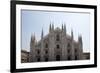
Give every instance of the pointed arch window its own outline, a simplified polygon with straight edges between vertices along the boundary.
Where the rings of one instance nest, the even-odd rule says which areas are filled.
[[[38,49],[36,50],[37,54],[40,54],[40,50]]]
[[[60,37],[58,33],[56,36],[56,41],[60,41]]]
[[[71,46],[69,42],[67,45],[67,51],[69,54],[71,50]]]
[[[48,50],[45,50],[45,54],[48,54]]]
[[[71,46],[69,42],[67,46],[69,49]]]
[[[75,53],[77,53],[77,48],[75,48]]]
[[[46,42],[45,47],[46,48],[48,48],[48,44]]]
[[[68,54],[70,53],[70,49],[67,50]]]
[[[57,44],[56,47],[58,49],[61,47]]]

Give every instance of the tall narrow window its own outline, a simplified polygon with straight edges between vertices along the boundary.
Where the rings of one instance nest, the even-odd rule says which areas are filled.
[[[46,48],[48,48],[48,44],[46,42],[45,47]]]
[[[67,46],[69,49],[71,46],[69,42]]]
[[[48,54],[48,50],[45,50],[45,54]]]
[[[66,50],[69,52],[67,53],[70,53],[70,49]]]
[[[77,53],[77,48],[75,48],[75,53]]]
[[[56,41],[60,41],[60,38],[58,34],[56,36]]]
[[[56,48],[59,49],[61,47],[58,45],[56,45]]]
[[[37,54],[40,54],[40,50],[37,50]]]
[[[67,45],[67,51],[69,54],[71,50],[71,46],[69,42]]]

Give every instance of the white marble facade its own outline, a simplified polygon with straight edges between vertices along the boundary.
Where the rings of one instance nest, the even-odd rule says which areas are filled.
[[[78,37],[78,41],[75,41],[74,38],[73,31],[71,31],[71,35],[68,35],[66,32],[66,25],[62,25],[62,29],[58,28],[60,27],[54,28],[54,27],[53,23],[52,25],[50,24],[49,28],[49,32],[45,37],[43,34],[43,29],[41,35],[41,40],[37,42],[36,43],[35,34],[33,37],[33,35],[31,36],[30,49],[30,61],[32,62],[36,62],[51,61],[59,61],[74,60],[82,60],[83,58],[83,49],[82,36],[80,36]]]

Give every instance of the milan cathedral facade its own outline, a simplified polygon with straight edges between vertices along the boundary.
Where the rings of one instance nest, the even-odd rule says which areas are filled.
[[[71,31],[71,35],[68,35],[66,32],[66,25],[62,25],[62,26],[60,29],[59,27],[55,28],[54,27],[53,23],[52,25],[50,24],[49,28],[49,32],[48,34],[44,36],[43,31],[43,29],[41,35],[41,40],[40,40],[37,42],[35,38],[35,35],[33,35],[31,36],[30,49],[30,62],[37,62],[52,61],[59,61],[74,60],[80,60],[84,59],[83,53],[83,49],[82,36],[78,36],[78,41],[75,41],[74,38],[73,31]]]

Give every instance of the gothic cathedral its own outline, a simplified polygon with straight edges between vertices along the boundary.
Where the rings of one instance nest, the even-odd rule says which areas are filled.
[[[35,35],[33,35],[31,36],[30,49],[30,62],[38,62],[53,61],[62,61],[77,60],[82,60],[83,58],[83,49],[82,36],[80,36],[78,37],[78,41],[75,41],[74,38],[73,31],[71,31],[71,35],[68,35],[66,32],[66,25],[62,25],[62,28],[61,29],[58,27],[54,29],[54,25],[53,24],[51,25],[50,23],[49,29],[49,33],[45,36],[44,37],[43,30],[42,31],[41,36],[41,40],[40,40],[37,42],[36,43]]]

